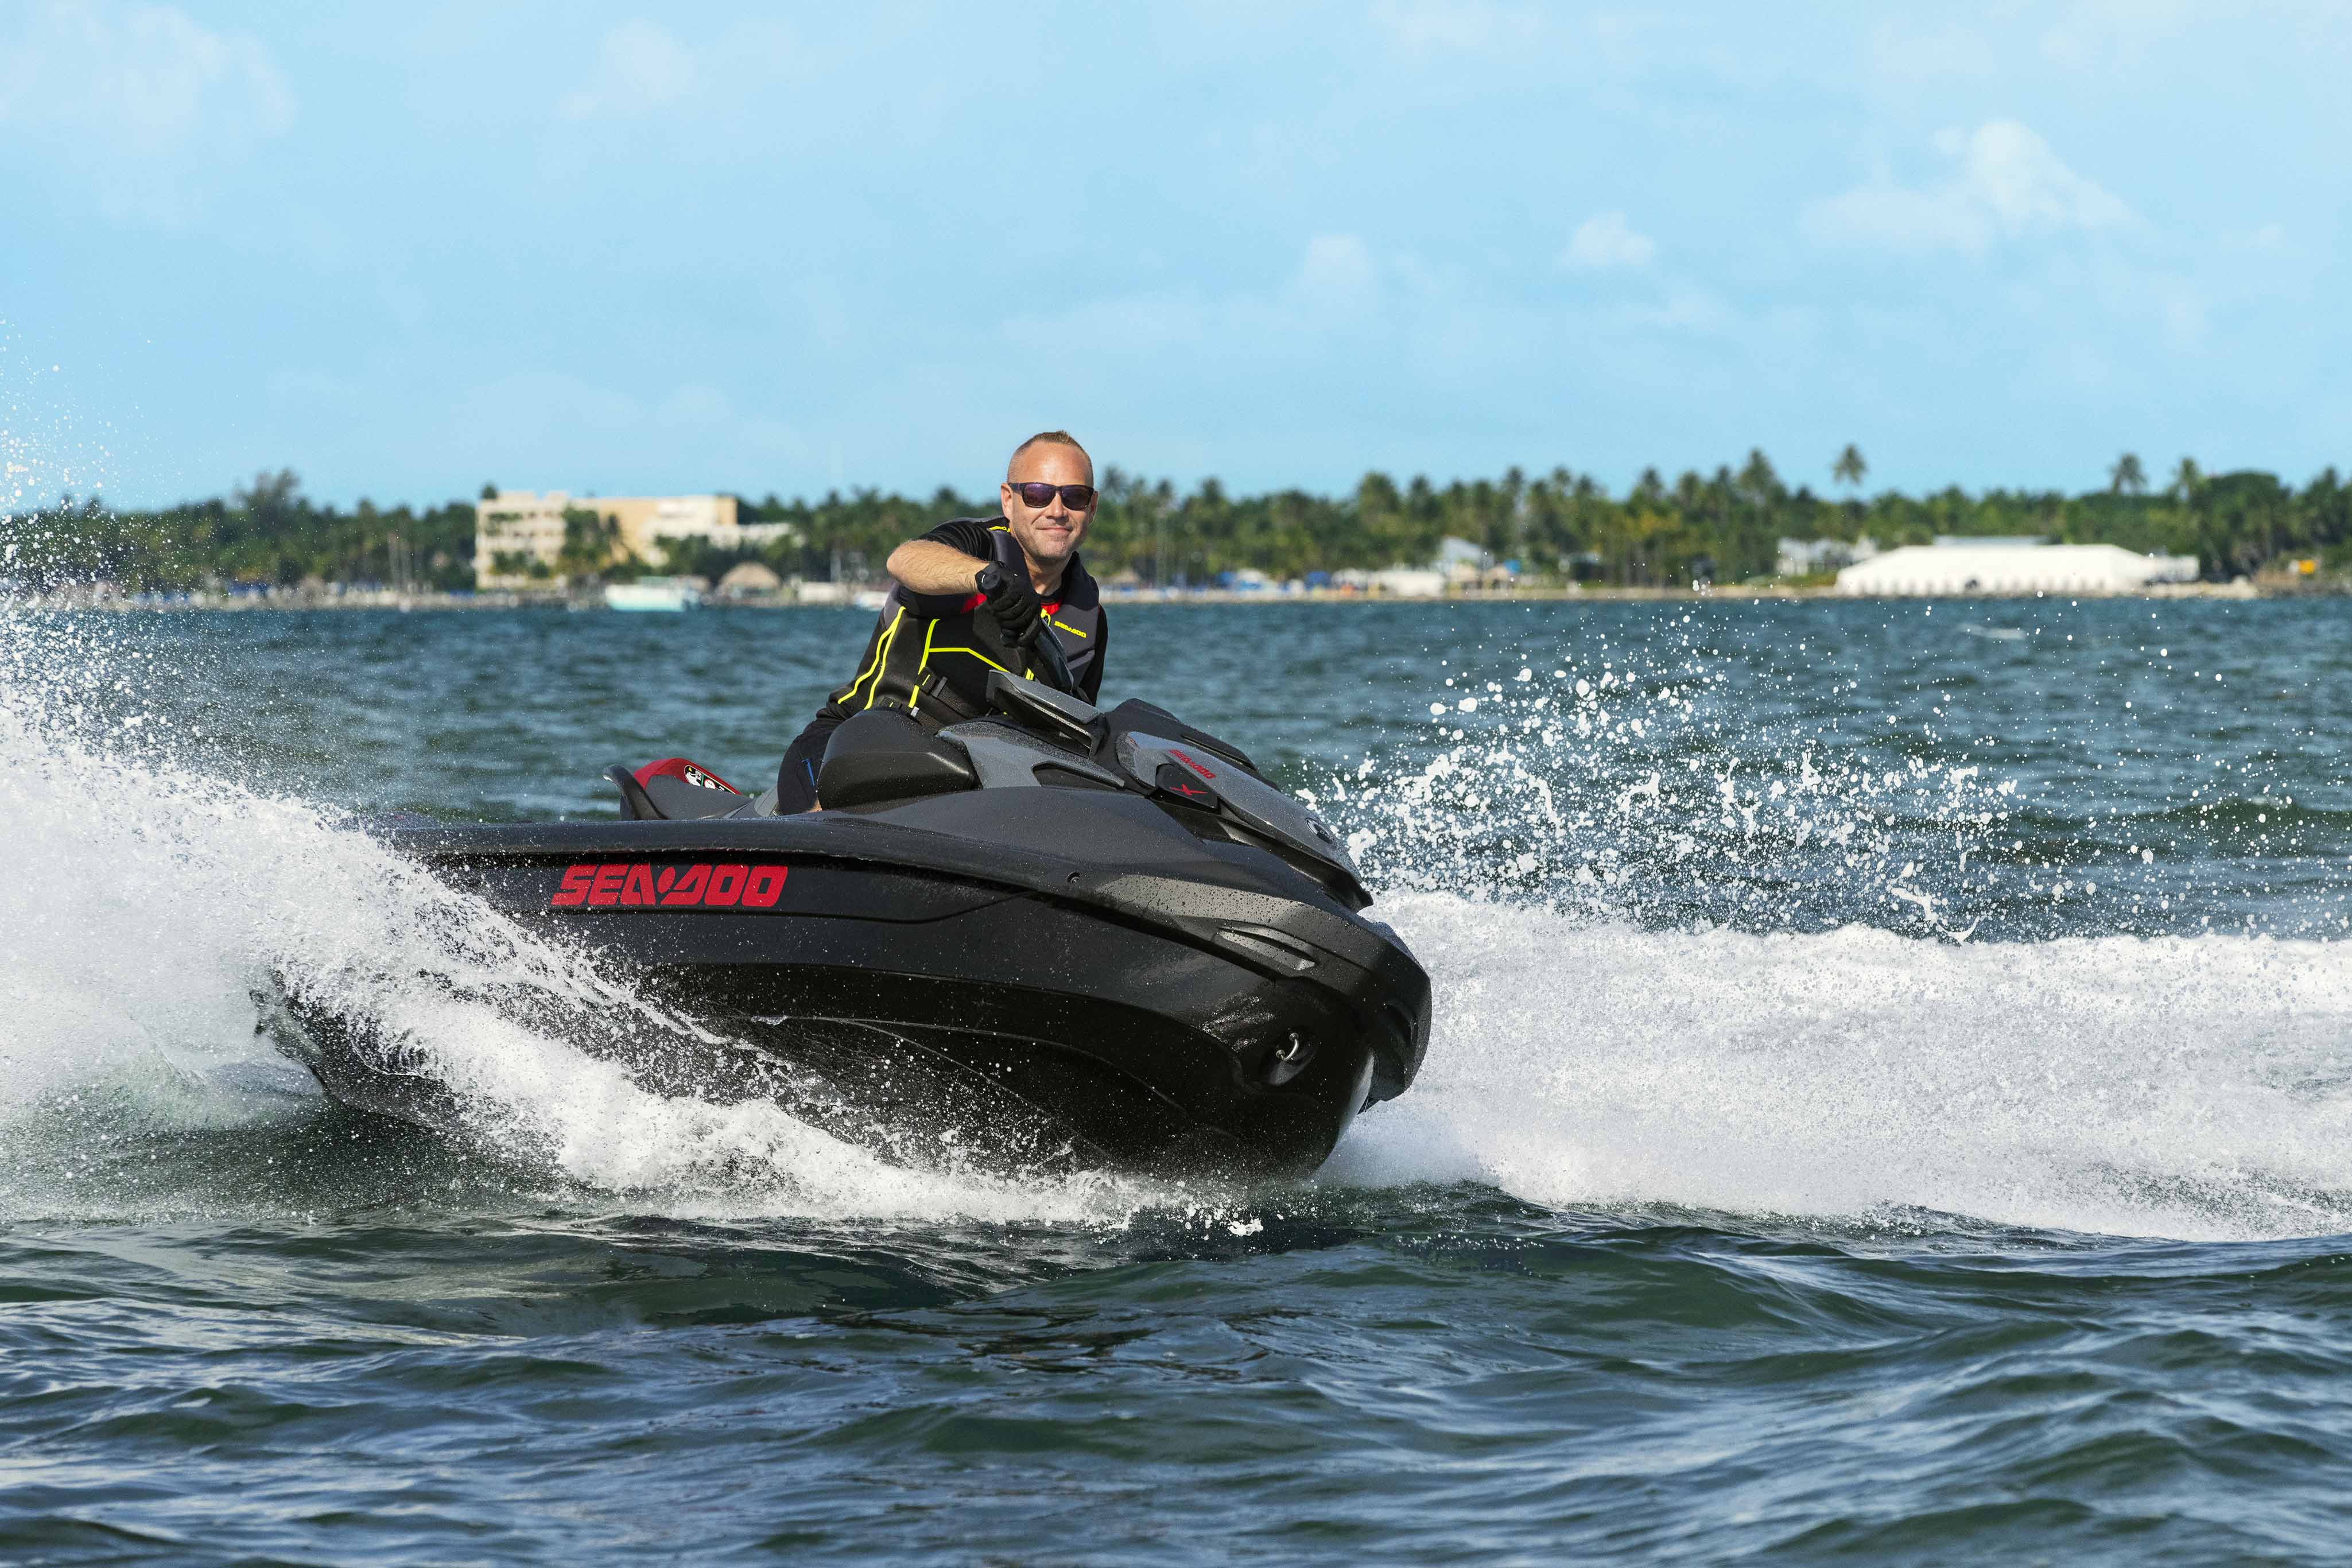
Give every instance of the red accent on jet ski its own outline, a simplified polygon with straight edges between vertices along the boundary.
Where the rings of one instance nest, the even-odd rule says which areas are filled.
[[[1169,753],[1177,759],[1204,780],[1213,780],[1217,775],[1195,761],[1182,751],[1171,747]]]
[[[665,776],[676,778],[697,787],[714,788],[739,795],[743,793],[710,771],[682,757],[672,757],[649,763],[636,770],[634,775],[641,786],[649,786],[654,778]]]

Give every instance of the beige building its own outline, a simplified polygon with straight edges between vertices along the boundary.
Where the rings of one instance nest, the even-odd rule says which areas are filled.
[[[671,544],[682,540],[699,540],[727,550],[756,548],[796,536],[789,523],[740,523],[737,497],[719,494],[674,497],[573,497],[564,491],[539,492],[500,490],[492,498],[478,501],[475,564],[478,584],[485,587],[519,585],[530,581],[530,564],[536,562],[555,574],[565,536],[565,511],[575,509],[593,510],[614,530],[615,555],[626,552],[654,567],[667,565]],[[521,570],[499,571],[500,556]]]

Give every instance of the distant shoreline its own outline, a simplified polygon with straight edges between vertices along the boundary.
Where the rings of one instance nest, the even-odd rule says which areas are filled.
[[[1105,604],[1115,605],[1488,604],[1676,602],[1730,600],[2021,601],[2039,598],[2193,599],[2248,600],[2345,596],[2350,590],[2339,585],[2261,584],[2241,579],[2229,583],[2158,584],[2123,593],[2043,593],[1866,595],[1840,594],[1834,587],[1745,584],[1690,588],[1618,586],[1539,587],[1431,595],[1353,593],[1324,589],[1290,593],[1214,589],[1105,594]],[[0,601],[0,607],[47,611],[135,613],[353,611],[489,611],[564,609],[586,613],[613,613],[598,600],[507,592],[457,594],[370,591],[131,596],[68,590]],[[803,603],[782,597],[705,601],[702,609],[721,611],[830,610],[854,607],[844,602]]]

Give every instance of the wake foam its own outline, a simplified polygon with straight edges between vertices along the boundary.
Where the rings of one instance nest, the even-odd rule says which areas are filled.
[[[1655,930],[1425,893],[1399,900],[1390,911],[1437,982],[1437,1024],[1423,1077],[1408,1097],[1365,1116],[1326,1178],[1376,1185],[1412,1180],[1489,1182],[1529,1201],[1558,1206],[1675,1205],[1734,1213],[1864,1217],[1913,1207],[2021,1226],[2210,1239],[2336,1233],[2352,1228],[2352,971],[2339,944],[2237,937],[2068,939],[2031,944],[1963,945],[1855,927],[1808,935]]]
[[[112,668],[87,625],[0,615],[0,813],[16,853],[0,889],[0,994],[8,1004],[0,1058],[0,1217],[56,1214],[67,1200],[46,1177],[72,1163],[72,1150],[39,1149],[102,1124],[63,1109],[100,1101],[114,1109],[103,1127],[195,1131],[305,1113],[299,1101],[251,1091],[252,1070],[280,1059],[257,1027],[272,975],[317,1005],[366,1019],[456,1093],[476,1142],[598,1192],[625,1193],[686,1211],[1087,1218],[1125,1212],[1137,1200],[1118,1184],[1084,1179],[1030,1186],[893,1167],[761,1101],[724,1104],[642,1090],[622,1068],[567,1043],[589,1033],[694,1036],[694,1026],[609,982],[585,959],[451,891],[415,866],[300,800],[222,782],[176,760],[172,737],[110,674],[71,689],[73,676]]]

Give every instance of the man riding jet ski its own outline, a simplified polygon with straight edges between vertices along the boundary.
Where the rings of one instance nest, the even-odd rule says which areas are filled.
[[[929,730],[983,712],[990,672],[1029,673],[1025,664],[1013,665],[1012,647],[1027,647],[1040,622],[1071,672],[1070,690],[1092,702],[1099,695],[1108,630],[1097,585],[1076,554],[1097,502],[1090,458],[1067,432],[1055,430],[1033,435],[1012,454],[1000,491],[1000,518],[951,520],[894,550],[885,567],[894,579],[854,679],[835,692],[789,749],[778,773],[778,807],[785,813],[806,811],[817,804],[816,775],[832,732],[855,714],[881,708],[904,712]]]
[[[1048,619],[1032,615],[1017,641],[992,616],[960,609],[971,644],[945,644],[934,621],[903,700],[894,687],[828,725],[808,786],[823,811],[786,811],[785,784],[754,800],[684,758],[610,771],[624,805],[621,822],[383,829],[389,842],[510,916],[586,950],[599,968],[683,1020],[683,1029],[583,1028],[580,1047],[621,1061],[648,1090],[719,1100],[770,1098],[801,1119],[899,1160],[1019,1171],[1089,1167],[1227,1179],[1307,1174],[1325,1161],[1360,1110],[1403,1092],[1419,1069],[1430,1026],[1430,982],[1394,931],[1363,913],[1371,900],[1349,856],[1327,824],[1264,778],[1244,752],[1143,701],[1102,710],[1078,692],[1099,681],[1100,642],[1091,640],[1093,683],[1074,674]],[[334,1097],[357,1106],[462,1134],[467,1109],[416,1046],[284,984],[283,1038]]]

